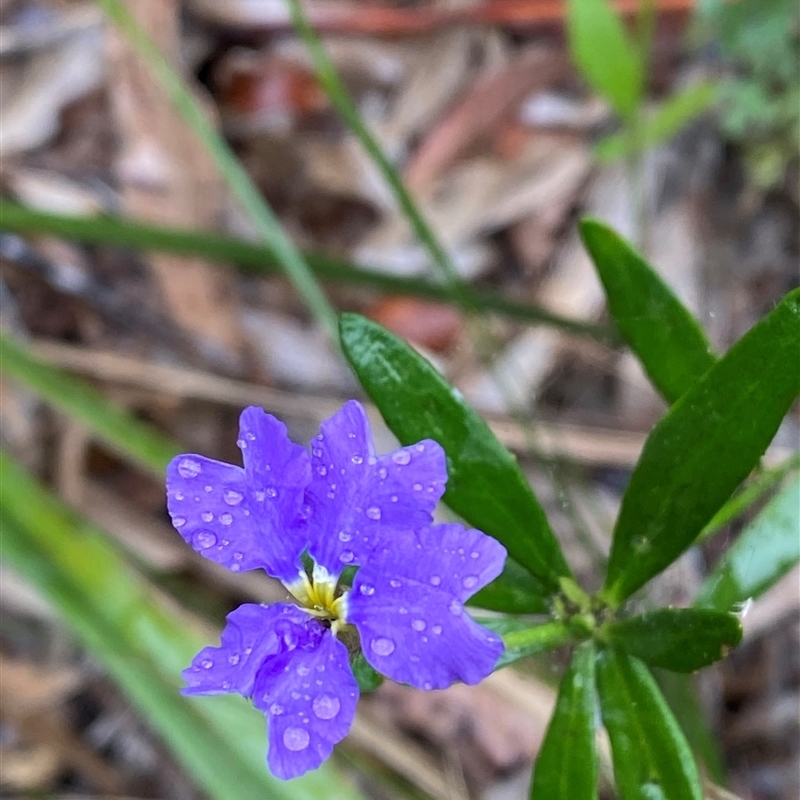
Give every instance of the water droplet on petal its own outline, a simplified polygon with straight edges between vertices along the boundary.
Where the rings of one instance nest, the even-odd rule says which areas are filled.
[[[204,491],[207,493],[209,493],[213,491],[213,486],[211,485],[205,485],[204,487]]]
[[[222,684],[222,688],[227,691],[231,688],[231,683],[228,681],[223,681]]]
[[[463,606],[457,600],[453,600],[449,605],[449,609],[452,614],[457,616],[461,614],[463,610]]]
[[[398,496],[396,495],[392,495],[390,499],[392,503],[394,503],[398,502]]]
[[[225,526],[228,526],[232,524],[233,518],[231,514],[226,512],[220,515],[219,520],[220,523]]]
[[[408,609],[404,607],[400,607],[398,610],[398,612],[402,615],[404,615],[408,614]]]
[[[194,478],[201,472],[202,467],[200,462],[190,458],[183,458],[178,465],[178,473],[185,478]]]
[[[352,551],[345,550],[340,554],[339,559],[344,563],[348,563],[352,562],[355,556]]]
[[[237,563],[234,563],[230,565],[230,570],[233,572],[239,572],[241,569],[241,565]]]
[[[312,456],[316,458],[320,458],[324,455],[322,449],[318,448],[312,448]]]
[[[465,577],[462,581],[463,586],[468,589],[470,589],[477,585],[478,581],[478,577],[473,575]]]
[[[410,462],[411,456],[409,452],[405,449],[401,449],[393,453],[391,456],[393,462],[399,465],[406,465]]]
[[[174,494],[175,499],[181,502],[184,498],[184,494],[180,491],[176,491]]]
[[[344,530],[343,530],[338,533],[338,540],[344,543],[348,542],[352,540],[352,534]]]
[[[210,669],[213,665],[213,661],[210,659],[205,659],[201,662],[201,666],[205,669]]]
[[[263,502],[265,498],[266,494],[264,491],[258,490],[254,492],[255,500],[258,502]]]
[[[213,521],[214,517],[213,513],[211,512],[204,512],[200,515],[203,521],[208,523]]]
[[[391,579],[390,582],[390,586],[394,588],[398,588],[402,585],[401,582],[395,579]]]
[[[267,487],[265,491],[266,491],[266,493],[267,497],[274,498],[277,496],[277,492],[275,488],[273,487]]]
[[[237,446],[242,450],[246,449],[247,445],[247,442],[243,439],[239,438],[238,440],[237,438]]]
[[[379,470],[379,476],[381,479],[385,479],[387,477],[388,473],[386,469],[387,468],[381,467]]]
[[[432,689],[432,684],[429,682],[425,682],[423,685],[423,689],[427,691],[433,690]]]
[[[202,530],[197,532],[193,538],[195,546],[200,549],[207,549],[213,546],[217,543],[217,537],[212,531]]]
[[[223,497],[225,503],[231,506],[236,506],[243,500],[243,496],[240,492],[233,490],[225,490]]]
[[[301,751],[308,747],[310,740],[309,734],[305,729],[290,727],[285,730],[283,736],[283,743],[288,750],[295,752]]]
[[[412,488],[413,488],[414,491],[421,491],[423,487],[422,484],[418,483],[414,483]]]
[[[187,520],[183,517],[174,517],[172,521],[174,527],[177,528],[183,527],[186,523]]]
[[[431,630],[432,630],[433,634],[437,635],[441,634],[443,629],[441,625],[434,625]]]
[[[367,584],[362,584],[359,588],[359,590],[362,595],[369,596],[373,595],[375,591],[375,588]]]
[[[363,457],[357,454],[351,457],[351,462],[358,465],[363,463]]]
[[[377,506],[372,506],[367,509],[365,513],[367,517],[373,520],[380,520],[381,516],[381,511]]]
[[[411,625],[414,630],[420,632],[426,629],[426,624],[424,620],[420,619],[416,619],[412,621]]]
[[[340,700],[336,697],[324,694],[315,698],[312,705],[313,712],[319,719],[328,720],[333,718],[339,713],[340,707]]]
[[[302,677],[307,675],[310,673],[310,669],[308,666],[301,664],[296,669],[297,674]]]
[[[430,579],[430,583],[434,586],[437,586],[441,584],[441,577],[437,575],[433,575]]]
[[[477,559],[480,557],[480,553],[477,551],[473,551],[470,553],[470,557],[473,559]]]
[[[228,661],[229,664],[234,666],[238,664],[241,657],[237,654],[232,654],[234,655],[229,656]]]
[[[380,637],[372,640],[370,646],[374,653],[380,656],[389,656],[395,649],[395,645],[393,641],[387,638]]]

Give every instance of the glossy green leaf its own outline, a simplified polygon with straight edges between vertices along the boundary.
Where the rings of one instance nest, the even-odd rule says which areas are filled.
[[[221,800],[311,800],[323,796],[344,800],[354,797],[354,791],[330,765],[293,782],[282,782],[272,777],[267,770],[264,716],[239,697],[185,698],[178,692],[183,683],[179,673],[202,646],[213,642],[214,634],[199,631],[196,625],[159,600],[157,590],[134,573],[102,533],[67,508],[0,450],[0,520],[3,559],[43,593],[185,767],[188,773],[212,797]]]
[[[599,653],[596,668],[602,718],[611,742],[614,771],[620,800],[702,800],[703,795],[698,771],[688,744],[647,667],[639,660],[618,651],[608,649]]]
[[[365,659],[361,651],[351,655],[350,664],[359,687],[360,692],[364,694],[375,690],[382,684],[384,679]]]
[[[23,344],[0,332],[0,373],[14,379],[52,404],[59,410],[82,422],[112,449],[127,456],[160,479],[170,459],[183,450],[180,446],[145,422],[140,421],[112,402],[90,385],[36,358]]]
[[[474,595],[467,601],[467,605],[487,610],[515,614],[528,614],[547,613],[550,608],[549,596],[551,592],[525,569],[508,557],[503,572],[499,577]]]
[[[579,229],[584,243],[593,260],[605,290],[609,310],[623,338],[637,357],[655,386],[669,403],[676,402],[716,361],[704,332],[697,321],[653,268],[626,240],[600,221],[587,218],[581,221]]]
[[[556,649],[574,640],[573,633],[565,623],[556,621],[534,624],[529,620],[518,617],[488,617],[474,616],[475,621],[502,637],[506,649],[494,669],[499,669],[523,658]]]
[[[789,407],[800,392],[800,288],[787,295],[770,314],[758,323],[682,396],[649,435],[622,502],[614,534],[604,594],[605,599],[615,606],[677,558],[693,541],[757,463],[771,441]]]
[[[734,609],[738,604],[757,597],[769,588],[800,561],[800,476],[795,476],[775,496],[746,528],[721,558],[705,581],[696,600],[697,606],[727,611]]]
[[[717,91],[716,86],[707,82],[699,82],[678,91],[669,97],[642,121],[638,134],[635,153],[656,146],[669,140],[692,120],[706,110],[714,101]],[[631,155],[631,138],[624,132],[607,137],[596,144],[595,153],[599,160],[606,162],[624,158]]]
[[[0,200],[0,230],[22,234],[47,234],[89,244],[101,244],[200,257],[206,260],[235,264],[245,271],[256,274],[273,273],[280,269],[278,260],[270,246],[202,231],[169,228],[147,224],[127,219],[51,214]],[[496,314],[528,323],[550,325],[576,335],[613,342],[614,336],[607,328],[554,314],[541,307],[513,300],[500,293],[484,289],[476,290],[466,284],[461,286],[456,298],[448,287],[424,278],[394,276],[378,270],[359,266],[335,256],[306,251],[304,258],[317,277],[327,282],[368,287],[383,291],[421,297],[458,305],[465,303],[469,308]]]
[[[602,632],[605,640],[651,665],[678,672],[692,672],[724,657],[728,648],[738,645],[742,635],[741,623],[734,615],[713,610],[661,608],[635,617],[610,623]]]
[[[512,454],[502,446],[483,420],[425,359],[403,341],[378,324],[356,314],[343,314],[340,318],[340,336],[343,350],[367,393],[376,404],[388,426],[404,445],[429,437],[440,443],[446,452],[449,479],[444,500],[457,513],[475,527],[498,539],[507,549],[510,556],[548,587],[556,590],[558,577],[570,574],[563,555],[541,507]]]
[[[594,800],[597,796],[597,756],[595,744],[595,653],[593,641],[586,641],[576,647],[560,684],[557,702],[534,767],[533,781],[530,796],[531,800]]]
[[[568,37],[572,58],[588,84],[597,92],[604,97],[620,116],[628,118],[634,115],[642,99],[644,88],[644,67],[642,58],[619,17],[608,0],[568,0]]]

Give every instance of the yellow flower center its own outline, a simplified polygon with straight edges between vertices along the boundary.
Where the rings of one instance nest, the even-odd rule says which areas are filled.
[[[335,635],[346,624],[347,602],[347,593],[336,594],[338,580],[330,576],[324,568],[315,565],[311,578],[303,570],[298,579],[287,585],[288,589],[302,607],[310,614],[322,620],[328,620],[332,622],[331,629]]]

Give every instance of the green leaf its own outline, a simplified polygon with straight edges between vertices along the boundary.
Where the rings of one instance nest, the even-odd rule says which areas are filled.
[[[474,616],[476,622],[501,636],[506,649],[494,669],[499,669],[523,658],[556,649],[574,640],[573,633],[566,623],[555,621],[532,625],[530,621],[516,617],[484,617]]]
[[[0,523],[3,560],[35,586],[47,598],[171,750],[191,776],[210,796],[219,800],[312,800],[319,797],[352,798],[354,789],[329,765],[289,783],[271,777],[265,763],[266,746],[264,716],[240,697],[187,698],[180,695],[181,671],[201,647],[210,643],[208,634],[199,632],[196,625],[159,599],[157,590],[133,572],[103,534],[67,508],[0,450]]]
[[[796,564],[800,561],[800,476],[794,476],[745,529],[716,565],[701,588],[695,604],[701,607],[713,608],[723,611],[731,610],[738,604],[757,597],[773,585]]]
[[[616,783],[621,800],[702,800],[703,795],[698,771],[688,744],[647,667],[638,659],[613,650],[604,650],[598,656],[596,668],[602,718],[610,738]]]
[[[402,443],[407,445],[425,438],[435,439],[445,449],[449,477],[444,501],[457,513],[472,525],[497,539],[506,546],[509,555],[549,588],[557,589],[559,577],[570,574],[562,553],[543,511],[513,455],[503,447],[482,419],[427,361],[402,340],[374,322],[355,314],[344,314],[339,318],[342,347],[361,384],[379,409],[386,423]]]
[[[47,234],[89,244],[102,244],[201,257],[208,260],[235,264],[245,271],[256,274],[270,274],[280,269],[278,260],[269,246],[226,236],[191,230],[170,228],[104,216],[93,217],[52,214],[6,202],[0,201],[0,230],[22,234]],[[304,256],[315,275],[327,282],[368,287],[387,292],[411,295],[458,305],[465,299],[468,307],[497,314],[528,323],[551,325],[576,335],[613,342],[613,334],[603,327],[553,314],[540,307],[506,298],[503,294],[485,289],[476,290],[465,284],[460,288],[458,297],[453,297],[450,288],[424,278],[392,276],[374,269],[358,267],[343,259],[321,253],[307,252]]]
[[[707,82],[699,82],[678,91],[668,98],[643,120],[638,133],[636,152],[640,152],[670,139],[694,118],[707,109],[715,99],[717,90],[715,85]],[[599,160],[605,163],[632,155],[631,150],[631,138],[623,132],[603,139],[595,145],[595,154]]]
[[[365,659],[363,653],[360,651],[350,656],[350,665],[359,687],[360,692],[363,694],[376,690],[383,682],[383,676],[378,673]]]
[[[617,605],[673,561],[694,541],[698,534],[757,463],[771,441],[789,407],[800,391],[800,370],[796,368],[800,351],[800,288],[787,295],[775,309],[748,332],[698,382],[681,397],[649,435],[622,502],[615,530],[603,596],[610,604]]]
[[[637,357],[655,386],[669,403],[674,403],[717,361],[702,329],[697,321],[652,267],[629,243],[607,226],[595,219],[584,218],[579,225],[581,237],[594,262],[605,291],[609,310],[623,338]]]
[[[568,33],[571,55],[582,75],[590,86],[607,100],[617,113],[624,118],[632,117],[640,104],[644,90],[644,68],[642,58],[621,21],[608,0],[568,0]]]
[[[500,576],[467,600],[467,605],[492,611],[516,614],[528,614],[547,613],[550,607],[549,600],[550,591],[530,574],[527,570],[508,557],[504,569]]]
[[[677,672],[693,672],[725,656],[727,648],[738,645],[742,636],[741,623],[734,615],[713,610],[661,608],[629,619],[610,623],[602,633],[606,641],[652,665]]]
[[[182,447],[146,423],[138,420],[120,407],[110,402],[98,391],[91,386],[36,358],[20,343],[0,331],[0,372],[22,384],[52,404],[61,411],[82,422],[113,450],[127,456],[160,479],[170,459],[182,451]]]
[[[594,800],[597,796],[597,757],[595,745],[595,658],[594,643],[590,640],[576,646],[568,667],[561,681],[556,706],[535,764],[530,800]]]

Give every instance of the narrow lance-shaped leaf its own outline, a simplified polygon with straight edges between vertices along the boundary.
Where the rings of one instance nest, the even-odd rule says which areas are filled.
[[[571,54],[582,75],[593,89],[605,98],[620,116],[628,119],[635,113],[642,98],[644,85],[644,68],[641,56],[627,33],[625,27],[608,0],[568,0],[568,34]]]
[[[758,597],[800,561],[800,476],[794,476],[745,529],[716,565],[705,581],[696,600],[696,605],[725,611],[734,609],[737,604]]]
[[[505,650],[494,669],[499,669],[523,658],[543,653],[565,645],[574,640],[573,632],[566,623],[559,621],[551,621],[533,625],[529,620],[518,617],[486,617],[474,616],[477,623],[502,636]]]
[[[596,667],[602,719],[610,737],[616,785],[621,800],[702,800],[703,793],[697,768],[688,744],[647,667],[640,660],[609,648],[599,654]]]
[[[404,445],[429,437],[440,443],[447,454],[448,480],[445,502],[468,522],[503,543],[511,556],[548,587],[556,590],[558,577],[570,574],[562,553],[543,511],[513,455],[503,447],[482,419],[427,361],[402,340],[376,323],[355,314],[343,314],[340,318],[341,344],[362,385],[379,409],[388,426]]]
[[[655,270],[628,242],[607,226],[597,220],[586,218],[580,222],[580,234],[596,268],[605,290],[609,310],[623,338],[637,357],[655,386],[669,403],[673,403],[689,389],[716,361],[702,327]]]
[[[606,641],[652,665],[678,672],[693,672],[725,656],[727,648],[736,646],[741,640],[742,630],[740,621],[732,614],[703,609],[684,609],[662,608],[628,619],[610,623],[603,632]]]
[[[65,413],[83,423],[113,449],[130,457],[142,467],[162,478],[167,464],[173,456],[182,451],[180,446],[148,424],[137,419],[120,407],[110,402],[92,386],[40,360],[31,354],[23,344],[0,332],[0,372],[18,381]]]
[[[800,389],[800,288],[788,294],[774,310],[748,332],[695,385],[681,397],[649,435],[624,497],[614,534],[604,594],[609,604],[618,604],[674,560],[691,545],[706,524],[759,461]]]
[[[157,601],[158,592],[130,569],[114,546],[98,531],[65,506],[0,450],[0,523],[3,560],[40,590],[104,667],[193,777],[216,800],[259,800],[268,797],[278,800],[310,800],[321,796],[341,799],[353,797],[353,788],[344,782],[330,765],[287,784],[274,778],[267,771],[263,715],[240,698],[231,696],[197,699],[180,696],[181,671],[208,639],[196,624]]]
[[[597,796],[597,757],[595,745],[595,655],[594,644],[591,640],[582,643],[575,648],[569,665],[561,681],[556,706],[535,764],[530,799],[535,800],[594,800]]]

